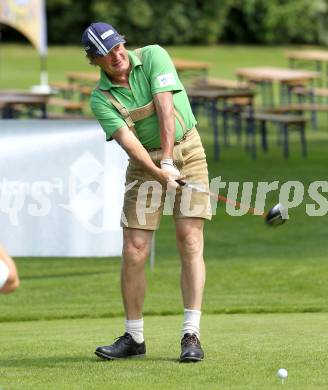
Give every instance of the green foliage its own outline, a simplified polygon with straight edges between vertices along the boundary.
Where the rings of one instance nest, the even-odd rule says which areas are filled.
[[[204,43],[214,43],[218,42],[222,28],[224,24],[224,18],[227,11],[229,2],[226,0],[211,0],[204,2],[197,0],[193,0],[189,1],[185,0],[168,0],[164,2],[159,2],[155,0],[122,0],[119,6],[111,1],[95,1],[92,6],[92,11],[94,16],[94,20],[103,20],[111,23],[116,26],[119,31],[126,36],[130,44],[137,45],[150,43],[169,44]],[[108,18],[103,16],[108,14]]]
[[[47,0],[48,38],[50,44],[80,44],[81,33],[91,22],[102,21],[112,24],[126,37],[129,44],[133,46],[156,43],[164,45],[203,44],[214,44],[222,42],[277,44],[303,43],[328,45],[328,0],[176,0],[123,0],[119,2],[112,0],[95,0],[91,2],[84,0],[77,1],[71,0]],[[6,27],[3,36],[5,41],[21,39],[14,30]]]
[[[88,18],[90,6],[88,0],[81,0],[77,2],[70,0],[47,0],[47,15],[48,41],[51,43],[57,43],[66,44],[71,43],[80,44],[83,29],[87,26],[88,22],[87,18]]]
[[[218,42],[224,23],[225,16],[228,9],[229,0],[209,0],[205,2],[198,0],[168,0],[162,3],[155,0],[123,0],[118,3],[111,0],[96,0],[90,3],[85,0],[78,2],[71,0],[49,0],[47,3],[49,43],[79,43],[81,34],[85,27],[90,23],[96,21],[103,21],[114,25],[127,39],[130,45],[139,45],[152,43],[167,44],[208,43],[212,44]]]
[[[318,4],[318,19],[317,23],[318,29],[319,42],[323,44],[328,46],[328,0],[322,0],[317,2]]]
[[[249,0],[245,1],[241,0],[233,0],[228,16],[228,22],[224,34],[224,39],[239,42],[251,42],[271,44],[286,43],[316,43],[328,41],[327,32],[327,0]]]
[[[153,22],[153,11],[149,4],[146,0],[131,0],[129,6],[127,10],[127,14],[128,18],[133,26],[138,29],[138,28],[144,30],[152,27]]]

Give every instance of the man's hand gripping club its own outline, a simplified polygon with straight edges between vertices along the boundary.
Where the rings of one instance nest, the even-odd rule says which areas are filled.
[[[167,173],[168,173],[167,180],[167,190],[170,191],[174,191],[179,185],[176,180],[185,178],[181,175],[181,174],[177,167],[175,165],[172,159],[168,158],[164,158],[166,159],[161,160],[160,165],[161,165],[161,169]]]

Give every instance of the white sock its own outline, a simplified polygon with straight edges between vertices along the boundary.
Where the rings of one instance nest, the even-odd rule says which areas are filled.
[[[184,320],[182,333],[182,337],[187,333],[191,334],[195,334],[199,339],[200,335],[200,323],[201,311],[188,309],[184,309]]]
[[[130,334],[137,343],[141,343],[144,341],[144,337],[143,333],[144,323],[143,318],[136,320],[126,320],[125,322],[126,328],[126,332]]]

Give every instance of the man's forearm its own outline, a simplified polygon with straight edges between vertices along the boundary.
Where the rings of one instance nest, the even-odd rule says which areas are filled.
[[[127,153],[129,157],[133,159],[147,171],[157,180],[163,181],[161,169],[156,166],[150,157],[149,154],[140,142],[132,132],[126,128],[122,128],[113,134],[113,137]]]
[[[173,159],[173,151],[175,139],[175,121],[174,110],[173,97],[172,92],[165,92],[154,95],[154,101],[159,122],[160,128],[161,146],[163,154],[162,159]]]
[[[147,171],[154,177],[157,178],[160,171],[160,167],[159,169],[154,163],[150,157],[148,153],[144,148],[144,147],[140,145],[140,146],[133,142],[126,145],[123,147],[130,157],[132,158]]]

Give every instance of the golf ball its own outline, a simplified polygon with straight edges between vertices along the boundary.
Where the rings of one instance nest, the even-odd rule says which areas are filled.
[[[280,368],[277,372],[277,376],[281,379],[286,379],[288,376],[288,371],[286,369],[282,368]]]

